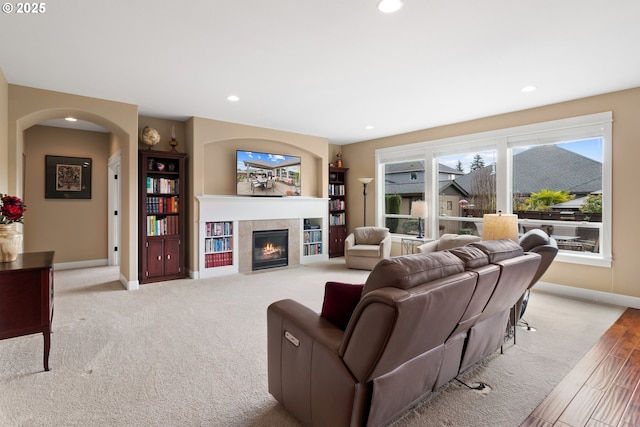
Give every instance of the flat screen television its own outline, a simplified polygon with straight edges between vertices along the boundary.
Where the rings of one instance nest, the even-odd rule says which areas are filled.
[[[301,196],[301,158],[297,156],[292,156],[270,153],[265,153],[252,151],[236,150],[236,194],[239,196],[272,197]]]

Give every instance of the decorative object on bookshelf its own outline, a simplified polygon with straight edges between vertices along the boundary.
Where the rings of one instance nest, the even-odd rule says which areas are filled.
[[[181,198],[185,193],[186,171],[186,153],[176,153],[147,150],[140,150],[139,155],[140,188],[139,193],[140,219],[139,226],[139,281],[143,283],[181,278],[185,277],[185,233],[186,219],[181,204]]]
[[[328,189],[329,199],[328,205],[329,215],[329,257],[336,257],[344,255],[344,241],[347,235],[346,222],[346,175],[348,168],[329,167],[329,185]]]
[[[149,147],[149,150],[156,145],[161,141],[161,137],[157,130],[148,126],[144,126],[140,132],[139,139],[141,142]]]
[[[45,157],[46,168],[45,175],[45,198],[82,199],[91,199],[91,178],[92,158],[86,158],[67,157],[47,155]]]
[[[175,131],[175,126],[172,127],[172,132],[171,139],[169,143],[171,147],[170,153],[171,152],[177,152],[176,147],[178,145],[178,141],[176,140]]]
[[[336,167],[341,168],[343,167],[342,156],[341,152],[336,154],[337,159],[336,163]]]

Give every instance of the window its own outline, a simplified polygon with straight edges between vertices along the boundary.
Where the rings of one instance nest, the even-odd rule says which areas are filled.
[[[485,213],[492,213],[496,211],[496,197],[495,174],[496,150],[481,150],[438,156],[436,158],[438,182],[438,205],[439,209],[438,224],[439,236],[446,233],[453,234],[466,234],[481,235],[482,218]],[[449,179],[453,175],[455,179]]]
[[[397,234],[418,235],[418,218],[411,218],[411,205],[414,200],[424,200],[424,170],[424,161],[409,161],[407,162],[398,162],[388,163],[384,165],[384,226],[389,228],[390,232]]]
[[[542,228],[557,239],[561,251],[556,260],[596,265],[609,266],[611,257],[610,233],[611,203],[611,113],[608,112],[488,132],[376,150],[377,178],[384,175],[384,185],[377,187],[384,197],[377,197],[379,217],[375,221],[390,228],[391,232],[398,235],[411,235],[417,232],[417,220],[410,217],[411,200],[427,200],[429,215],[425,222],[425,233],[434,239],[445,233],[482,234],[482,216],[486,213],[500,211],[518,214],[521,234],[532,228]]]

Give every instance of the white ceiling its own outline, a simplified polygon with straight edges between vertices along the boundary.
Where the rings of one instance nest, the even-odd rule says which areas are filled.
[[[640,0],[406,0],[403,10],[386,16],[376,9],[377,0],[193,0],[172,2],[148,0],[58,0],[47,3],[43,14],[0,14],[0,65],[9,83],[135,104],[141,115],[181,120],[196,116],[326,137],[335,145],[366,140],[640,86]],[[528,84],[538,86],[538,91],[523,94],[520,89]],[[231,93],[241,97],[235,104],[225,99]]]

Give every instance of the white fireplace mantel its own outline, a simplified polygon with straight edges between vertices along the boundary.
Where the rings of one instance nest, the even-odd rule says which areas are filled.
[[[251,251],[248,234],[253,230],[264,230],[271,226],[289,228],[289,265],[304,264],[328,259],[328,199],[308,197],[253,197],[210,195],[198,196],[199,206],[199,262],[198,271],[194,273],[194,277],[206,277],[245,272],[250,268]],[[210,222],[231,222],[233,226],[233,261],[232,265],[205,268],[205,252],[206,224]],[[322,231],[322,253],[310,255],[305,254],[305,237],[304,222],[305,218],[318,225]]]
[[[300,218],[319,218],[328,216],[328,199],[324,198],[302,197],[253,197],[213,195],[204,195],[197,197],[200,205],[200,221],[224,221],[232,219],[239,220],[293,219]]]

